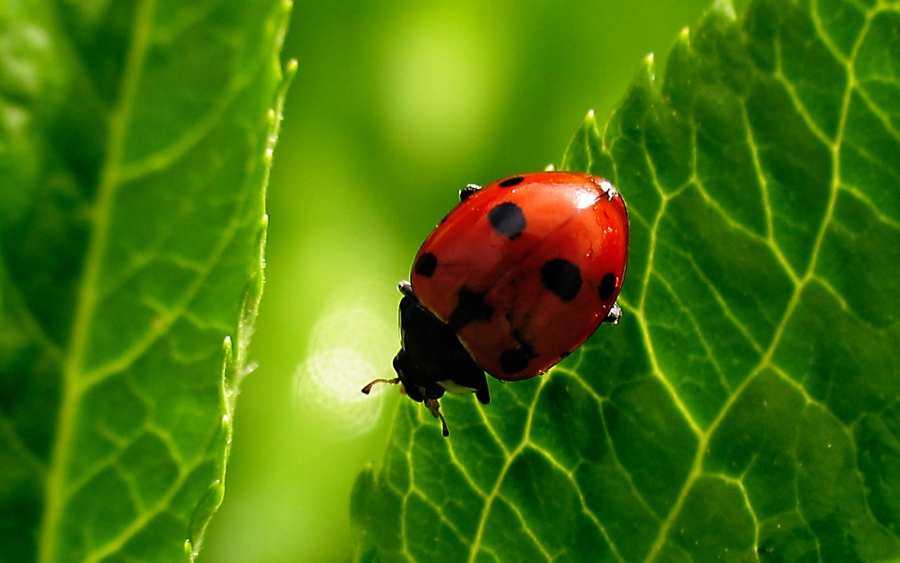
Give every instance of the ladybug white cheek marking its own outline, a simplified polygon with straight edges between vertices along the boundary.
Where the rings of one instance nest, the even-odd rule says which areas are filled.
[[[465,394],[472,393],[476,391],[476,389],[457,384],[457,383],[451,380],[445,380],[436,382],[448,392],[455,394]]]

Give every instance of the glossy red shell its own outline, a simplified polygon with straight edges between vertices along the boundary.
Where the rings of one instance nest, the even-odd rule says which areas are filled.
[[[479,306],[486,305],[490,312],[459,327],[456,334],[477,363],[490,374],[502,380],[520,380],[543,373],[583,343],[602,323],[617,297],[624,278],[628,248],[628,223],[625,204],[609,182],[591,175],[566,172],[545,172],[521,175],[492,183],[460,202],[426,240],[417,254],[411,277],[412,287],[422,304],[444,322],[449,322],[460,305],[463,291],[477,297]],[[551,261],[566,261],[577,267],[581,284],[565,300],[549,289],[542,269]],[[512,237],[499,232],[491,220],[491,211],[503,204],[515,204],[524,218],[524,230]],[[509,364],[501,361],[503,352],[524,349],[529,353],[526,367],[510,373]],[[416,267],[428,261],[428,268]]]

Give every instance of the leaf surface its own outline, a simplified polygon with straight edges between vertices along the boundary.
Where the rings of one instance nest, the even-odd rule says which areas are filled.
[[[233,398],[245,361],[243,353],[262,287],[262,251],[265,229],[264,187],[277,127],[274,105],[282,73],[278,57],[289,5],[282,2],[201,1],[185,3],[147,0],[101,3],[65,3],[30,0],[11,0],[0,7],[0,546],[0,561],[186,561],[197,551],[205,525],[221,500]]]
[[[618,187],[628,205],[632,234],[629,268],[620,300],[626,314],[618,326],[603,325],[587,344],[543,378],[492,387],[493,402],[482,410],[471,397],[448,397],[441,402],[453,435],[446,441],[422,406],[404,400],[383,465],[360,476],[351,499],[360,561],[882,561],[900,558],[900,299],[900,3],[884,2],[753,0],[739,21],[728,2],[717,3],[695,30],[679,36],[660,84],[651,56],[602,132],[591,113],[573,138],[560,168],[604,175]]]

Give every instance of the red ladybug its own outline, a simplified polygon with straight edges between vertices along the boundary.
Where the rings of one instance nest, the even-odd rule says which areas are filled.
[[[425,403],[434,416],[441,419],[444,437],[450,434],[437,402],[445,392],[462,393],[474,392],[482,405],[491,401],[484,372],[507,382],[541,375],[586,341],[603,321],[618,322],[622,312],[615,302],[624,279],[628,249],[628,220],[625,206],[616,189],[606,180],[586,174],[570,172],[540,172],[509,177],[481,188],[472,184],[460,193],[461,202],[450,212],[425,241],[416,256],[410,282],[401,282],[400,322],[402,347],[393,362],[398,378],[373,381],[362,390],[367,394],[375,383],[400,383],[411,399]]]

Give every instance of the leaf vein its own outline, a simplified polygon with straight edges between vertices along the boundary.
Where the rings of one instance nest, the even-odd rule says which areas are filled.
[[[49,563],[57,559],[58,538],[64,506],[62,500],[72,449],[76,415],[80,408],[80,401],[83,391],[78,384],[89,339],[90,323],[96,307],[97,293],[108,236],[112,202],[118,187],[122,154],[139,82],[149,42],[149,31],[156,0],[139,0],[132,23],[132,40],[127,55],[116,106],[111,113],[104,162],[100,175],[97,197],[92,216],[93,228],[88,244],[62,378],[61,400],[50,467],[45,489],[44,510],[38,545],[38,562]]]

